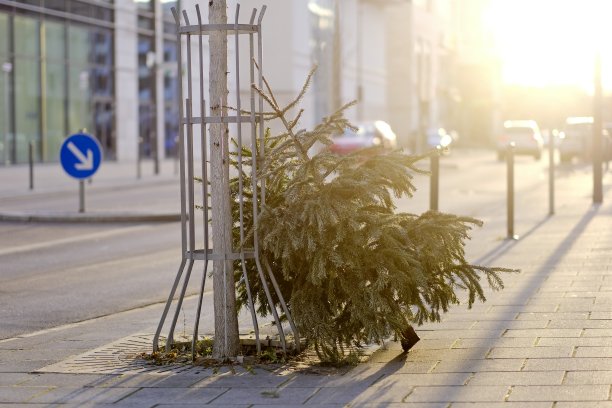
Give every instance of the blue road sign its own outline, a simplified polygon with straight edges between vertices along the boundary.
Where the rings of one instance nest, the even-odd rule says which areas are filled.
[[[100,145],[96,139],[92,136],[87,134],[79,133],[71,136],[65,139],[60,149],[60,161],[65,172],[73,178],[84,179],[91,177],[96,172],[100,165],[102,160],[102,150]]]

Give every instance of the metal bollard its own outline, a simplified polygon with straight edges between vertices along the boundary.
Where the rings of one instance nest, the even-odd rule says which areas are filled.
[[[435,151],[430,157],[430,169],[431,173],[430,180],[430,210],[437,211],[439,210],[439,163],[441,150],[441,146],[437,146]]]
[[[141,165],[142,155],[142,149],[143,139],[142,137],[138,137],[137,148],[137,179],[140,179],[142,175]]]
[[[549,215],[554,215],[555,211],[555,202],[554,198],[555,192],[555,168],[554,157],[555,143],[555,139],[558,135],[558,130],[553,130],[549,135]]]
[[[518,236],[514,234],[514,149],[515,145],[512,141],[507,147],[506,155],[507,167],[507,239],[517,240]]]
[[[32,190],[34,189],[34,173],[33,175],[34,169],[34,146],[33,142],[30,141],[28,146],[29,166],[29,189]]]
[[[85,185],[84,180],[79,180],[79,208],[78,212],[80,213],[84,213],[85,211]]]

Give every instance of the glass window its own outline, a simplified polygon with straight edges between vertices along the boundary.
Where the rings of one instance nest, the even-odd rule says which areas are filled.
[[[164,41],[164,63],[171,65],[164,69],[164,111],[165,133],[165,146],[166,156],[175,156],[179,125],[178,120],[179,116],[178,111],[178,82],[176,65],[177,57],[177,43],[173,41]]]
[[[70,13],[86,17],[94,17],[94,6],[76,0],[72,0],[70,3]]]
[[[68,133],[65,127],[65,74],[66,66],[62,63],[47,63],[45,66],[45,99],[43,102],[46,108],[45,121],[44,125],[45,131],[45,138],[44,161],[57,161],[61,144]]]
[[[91,76],[89,67],[85,65],[79,66],[71,63],[69,73],[69,110],[68,114],[69,118],[69,126],[68,133],[75,132],[83,128],[92,129],[92,120],[91,107],[89,102],[91,97],[90,86],[90,82]]]
[[[46,21],[43,25],[43,34],[45,39],[43,53],[43,58],[54,61],[63,62],[65,61],[65,52],[64,29],[64,25],[50,21]]]
[[[44,7],[48,9],[51,9],[59,11],[68,11],[68,4],[69,3],[64,0],[44,0]]]
[[[10,99],[10,90],[9,86],[12,67],[9,62],[8,55],[9,51],[8,42],[8,16],[4,14],[0,14],[0,101],[0,131],[0,162],[4,163],[9,161],[10,157],[10,141],[12,137],[10,134],[10,123],[11,117],[9,97]]]
[[[40,75],[38,55],[39,51],[39,26],[38,21],[27,17],[14,16],[14,25],[15,47],[20,52],[15,59],[14,69],[15,87],[15,101],[16,135],[15,139],[17,156],[16,157],[17,162],[27,162],[28,156],[29,143],[34,141],[34,152],[40,152]]]
[[[137,5],[138,9],[142,10],[151,11],[153,10],[153,1],[151,0],[134,0]]]
[[[14,70],[15,82],[16,145],[17,157],[17,162],[27,162],[28,158],[28,146],[30,142],[35,142],[35,151],[39,151],[40,133],[40,96],[39,65],[37,60],[26,58],[16,58]]]
[[[9,53],[9,38],[8,15],[4,14],[0,14],[0,57],[2,57],[0,63],[6,62],[4,60]]]
[[[68,58],[70,63],[81,64],[86,64],[89,59],[89,33],[88,29],[80,26],[70,26],[68,32]]]
[[[39,53],[39,42],[38,21],[35,19],[26,17],[16,16],[14,19],[14,30],[15,54],[19,56],[38,57]]]
[[[90,62],[94,64],[111,66],[113,63],[113,52],[112,31],[105,29],[96,29],[91,32],[92,42],[91,46],[92,48],[91,58]]]

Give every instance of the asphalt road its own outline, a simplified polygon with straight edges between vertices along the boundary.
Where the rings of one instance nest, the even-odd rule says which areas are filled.
[[[162,224],[98,224],[94,225],[15,223],[0,223],[0,340],[51,327],[115,313],[159,302],[165,301],[180,261],[180,223]],[[485,221],[485,227],[474,231],[473,239],[468,243],[468,255],[473,259],[480,259],[506,236],[506,164],[497,161],[493,152],[459,151],[442,158],[440,188],[440,210],[479,218]],[[524,234],[548,216],[548,170],[546,158],[536,163],[532,158],[518,157],[516,164],[516,234]],[[591,194],[587,167],[575,164],[557,169],[557,189],[566,196]],[[419,175],[414,179],[419,189],[413,198],[398,200],[398,211],[422,213],[429,207],[429,178]],[[121,190],[106,193],[105,201],[119,207],[135,204],[122,202]],[[570,177],[584,177],[586,181],[577,190],[575,182],[570,193],[564,190],[563,180]],[[198,272],[189,289],[189,293],[197,293]],[[557,201],[558,209],[572,203]],[[155,196],[147,189],[148,197]]]

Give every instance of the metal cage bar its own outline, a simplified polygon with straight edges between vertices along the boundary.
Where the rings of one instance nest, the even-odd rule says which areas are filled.
[[[200,7],[196,4],[197,25],[191,25],[186,10],[181,11],[185,25],[181,25],[181,17],[175,8],[171,9],[176,23],[178,44],[180,118],[179,141],[181,213],[181,239],[182,259],[153,341],[153,350],[158,351],[160,335],[179,284],[183,281],[166,343],[167,350],[172,346],[174,332],[195,261],[204,260],[203,274],[200,286],[192,343],[192,360],[195,356],[208,264],[212,260],[240,260],[242,273],[255,333],[257,352],[261,351],[259,326],[247,271],[247,259],[254,259],[257,273],[274,317],[282,347],[286,352],[286,337],[267,280],[271,281],[276,297],[279,301],[294,334],[296,347],[299,351],[299,337],[294,323],[269,264],[264,261],[265,271],[260,260],[259,238],[256,229],[253,234],[253,249],[246,248],[244,223],[246,210],[244,199],[244,167],[242,125],[247,123],[250,127],[252,155],[251,159],[252,219],[256,226],[260,209],[265,203],[265,182],[257,178],[258,159],[263,159],[265,152],[263,117],[263,98],[260,94],[256,104],[255,89],[250,88],[250,112],[243,113],[240,92],[240,34],[249,35],[249,71],[251,84],[255,84],[255,65],[258,65],[258,86],[263,89],[262,65],[263,61],[261,26],[266,7],[262,7],[255,25],[258,9],[253,9],[249,24],[239,24],[240,6],[236,7],[234,24],[203,24]],[[238,220],[240,243],[236,249],[233,245],[220,251],[209,243],[209,220],[208,201],[209,195],[207,161],[209,139],[205,125],[213,123],[236,124],[238,181],[238,201],[239,209]],[[221,113],[217,116],[207,116],[204,88],[204,56],[203,37],[217,31],[235,36],[235,53],[236,115],[226,115],[220,100]],[[197,248],[195,219],[194,126],[199,124],[200,128],[202,186],[203,227],[204,248]],[[193,89],[192,40],[193,35],[197,36],[197,57],[199,85],[199,117],[193,115],[194,101]],[[183,72],[182,37],[186,37],[186,78]],[[183,83],[186,79],[187,97],[183,101]],[[227,343],[227,332],[224,336]],[[183,277],[186,264],[187,270]]]

